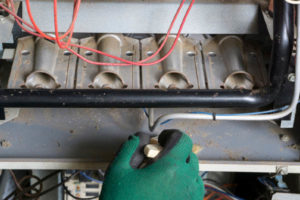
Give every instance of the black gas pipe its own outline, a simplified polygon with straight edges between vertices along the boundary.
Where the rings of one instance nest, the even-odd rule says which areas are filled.
[[[254,91],[240,90],[168,90],[166,91],[157,89],[153,90],[118,90],[96,89],[79,89],[74,90],[66,89],[49,90],[43,89],[0,89],[0,107],[88,107],[92,108],[96,107],[107,108],[135,108],[150,107],[154,108],[163,107],[252,107],[261,107],[272,103],[278,95],[287,72],[289,66],[294,39],[294,9],[292,5],[288,4],[283,0],[276,0],[274,3],[274,36],[270,66],[271,66],[271,74],[270,78],[271,84],[269,87]]]

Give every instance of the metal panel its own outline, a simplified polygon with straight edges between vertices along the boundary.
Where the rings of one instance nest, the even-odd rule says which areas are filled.
[[[142,109],[21,109],[20,116],[16,119],[0,126],[0,140],[5,141],[7,145],[0,146],[0,158],[11,158],[26,159],[30,158],[57,159],[81,159],[100,162],[107,162],[111,160],[114,154],[122,143],[127,140],[128,136],[138,131],[148,131],[147,119]],[[174,120],[156,129],[158,134],[162,129],[173,128],[180,129],[188,133],[192,138],[194,143],[201,146],[202,150],[198,155],[200,160],[254,161],[269,161],[292,162],[299,159],[299,149],[296,135],[293,135],[291,130],[280,129],[277,125],[269,122],[230,122],[224,121],[216,122],[196,120]],[[168,112],[181,112],[196,111],[196,109],[156,109],[155,114],[159,115]],[[220,112],[219,110],[215,110],[201,109],[204,111]],[[286,135],[289,139],[281,140],[282,135]]]
[[[299,194],[285,193],[276,193],[272,196],[272,200],[287,200],[285,199],[292,200],[298,200],[300,199],[300,195]]]
[[[266,173],[281,173],[281,169],[285,170],[285,174],[300,174],[300,162],[275,162],[269,161],[265,162],[245,161],[219,161],[199,160],[199,171],[216,172],[243,172]],[[109,164],[108,162],[101,162],[93,160],[77,159],[0,159],[0,169],[21,169],[23,170],[28,169],[51,170],[57,169],[66,170],[74,169],[79,170],[96,170],[100,169],[102,170],[106,170]]]
[[[173,17],[179,5],[179,1],[175,0],[162,0],[158,1],[148,0],[127,0],[123,1],[115,0],[111,1],[107,0],[90,0],[88,1],[83,1],[78,17],[75,28],[75,32],[114,33],[166,33]],[[197,0],[185,25],[182,33],[198,33],[221,34],[255,34],[258,30],[258,16],[259,10],[258,6],[254,0],[232,0],[230,1],[216,0],[211,1],[207,0]],[[52,8],[53,2],[48,0],[32,0],[31,5],[32,11],[37,24],[43,31],[50,32],[54,32],[53,19],[48,17],[53,15],[53,10],[43,8]],[[61,32],[67,30],[71,20],[72,14],[72,0],[58,1],[58,13],[59,29]],[[188,4],[186,3],[172,31],[174,33],[176,33]],[[23,17],[28,21],[26,6],[23,6]]]

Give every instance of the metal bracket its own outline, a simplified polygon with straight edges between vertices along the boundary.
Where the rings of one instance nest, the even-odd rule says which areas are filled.
[[[19,113],[20,109],[18,108],[6,108],[0,107],[0,125],[1,125],[14,119],[18,117],[19,115]]]
[[[1,15],[0,13],[0,58],[2,57],[4,49],[3,48],[3,43],[10,43],[10,44],[14,43],[13,34],[12,32],[14,24],[15,21],[13,17],[9,15],[7,16]],[[16,10],[20,9],[19,8],[20,2],[16,2],[15,5]]]
[[[288,166],[276,166],[276,174],[283,175],[287,175],[288,173]]]
[[[281,128],[292,128],[294,127],[294,123],[296,114],[296,109],[294,109],[292,113],[289,115],[289,119],[283,120],[281,120],[280,125]]]

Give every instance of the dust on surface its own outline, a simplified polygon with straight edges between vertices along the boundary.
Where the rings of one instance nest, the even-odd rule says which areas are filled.
[[[0,143],[1,147],[4,148],[8,148],[12,145],[11,144],[8,140],[1,140]]]
[[[296,150],[300,150],[300,145],[296,144],[290,144],[292,145],[288,145],[288,148]]]
[[[205,147],[210,148],[208,147],[219,148],[220,146],[218,142],[217,144],[217,141],[209,139],[207,142],[206,144],[205,142]]]
[[[205,132],[202,131],[200,136],[203,138],[207,138],[210,134],[211,133]]]
[[[228,157],[232,160],[238,160],[236,159],[240,158],[240,155],[236,152],[226,148],[223,150],[224,153],[228,155]],[[241,157],[243,158],[246,160],[246,158],[245,157]]]
[[[279,129],[278,126],[274,125],[270,125],[270,128],[269,126],[270,133],[277,135],[288,135],[287,131],[286,131],[283,129]]]

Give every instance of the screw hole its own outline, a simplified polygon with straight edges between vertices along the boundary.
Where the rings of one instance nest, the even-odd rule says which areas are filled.
[[[131,51],[127,51],[126,54],[126,56],[133,56],[133,52]]]
[[[92,56],[93,54],[93,52],[89,51],[85,51],[84,55],[85,53],[85,56]]]
[[[148,51],[147,54],[148,56],[152,56],[154,54],[153,51]]]
[[[216,53],[214,52],[209,52],[208,55],[210,57],[216,57]]]
[[[224,85],[220,85],[220,88],[223,89],[225,88]]]
[[[187,51],[187,55],[191,57],[193,57],[197,54],[193,51],[189,51],[188,53]]]
[[[70,56],[71,54],[71,52],[69,51],[64,51],[64,55],[66,56]]]
[[[30,53],[30,51],[28,50],[22,50],[21,53],[23,56],[29,55]]]

